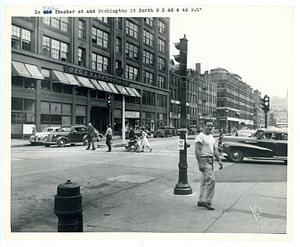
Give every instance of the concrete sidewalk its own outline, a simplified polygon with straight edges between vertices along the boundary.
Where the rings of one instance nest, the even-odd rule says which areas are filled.
[[[140,184],[134,190],[126,191],[112,195],[108,198],[93,202],[94,205],[101,205],[100,208],[95,208],[91,211],[82,213],[90,220],[84,221],[84,232],[113,233],[133,233],[135,238],[143,237],[143,239],[147,239],[149,233],[178,233],[171,237],[176,239],[182,237],[180,233],[190,233],[192,238],[200,238],[225,239],[229,237],[224,235],[219,238],[201,233],[233,233],[231,234],[243,233],[248,234],[248,240],[256,240],[251,234],[259,234],[261,238],[263,234],[273,234],[266,237],[270,239],[291,239],[291,234],[287,235],[287,200],[286,196],[287,186],[286,182],[234,183],[217,183],[216,191],[213,203],[215,210],[211,212],[205,208],[197,206],[198,195],[199,191],[199,183],[190,184],[193,190],[193,194],[189,195],[176,195],[173,193],[174,183],[166,177],[162,177]],[[199,182],[199,175],[189,174],[190,180],[195,182],[196,176]],[[167,235],[158,237],[167,238],[171,236]],[[148,190],[154,185],[155,190]],[[127,178],[122,177],[123,181]],[[122,234],[125,239],[126,235]],[[92,214],[93,218],[89,218]]]

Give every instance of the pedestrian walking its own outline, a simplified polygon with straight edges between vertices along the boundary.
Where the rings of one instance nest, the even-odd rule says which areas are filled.
[[[196,136],[195,141],[195,155],[198,162],[198,167],[202,174],[200,185],[200,193],[197,205],[200,207],[205,207],[210,210],[215,210],[212,206],[212,200],[214,195],[215,187],[216,182],[213,170],[214,170],[213,161],[214,155],[218,161],[220,169],[224,168],[223,167],[217,148],[217,144],[214,138],[211,133],[213,126],[213,122],[210,120],[206,120],[204,123],[204,128],[203,132]]]
[[[111,152],[111,148],[112,132],[111,126],[112,125],[108,124],[107,129],[105,134],[106,138],[106,144],[108,147],[108,148],[107,152]]]
[[[94,139],[95,135],[96,137],[96,133],[94,128],[91,122],[89,122],[88,125],[88,133],[87,135],[88,145],[86,149],[87,150],[89,150],[92,143],[92,149],[90,150],[96,150],[95,148]]]
[[[141,152],[144,152],[144,148],[145,146],[150,150],[148,151],[152,152],[152,148],[150,147],[148,139],[147,134],[144,129],[143,127],[142,129],[142,141],[141,139],[142,144],[140,145],[142,145],[142,149]]]

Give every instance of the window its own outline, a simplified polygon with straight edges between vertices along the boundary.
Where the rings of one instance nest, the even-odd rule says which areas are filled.
[[[87,97],[87,88],[83,87],[76,87],[76,95],[81,96]]]
[[[150,92],[146,91],[143,91],[142,94],[142,104],[144,105],[155,106],[155,93]]]
[[[43,22],[44,24],[49,25],[60,30],[67,32],[69,31],[69,21],[68,17],[43,17]]]
[[[153,36],[154,38],[153,34],[145,30],[144,29],[143,41],[144,43],[150,46],[153,46],[153,38],[154,40]]]
[[[154,63],[154,56],[153,54],[149,52],[144,50],[143,53],[143,62],[146,64],[152,65],[153,67]]]
[[[62,42],[45,36],[43,38],[43,55],[56,59],[63,61],[68,61],[68,44]]]
[[[166,32],[166,24],[160,20],[158,22],[158,31],[161,33],[165,34]]]
[[[109,38],[109,37],[108,33],[105,32],[97,28],[93,27],[92,30],[92,43],[95,44],[99,45],[105,48],[108,48]]]
[[[157,86],[161,88],[166,88],[165,81],[165,77],[159,76],[158,75],[157,82]]]
[[[92,53],[92,69],[104,72],[108,72],[108,58],[95,53]]]
[[[131,58],[135,58],[133,59],[138,60],[138,47],[132,44],[128,43],[126,43],[126,56]]]
[[[129,65],[126,65],[126,69],[125,78],[133,80],[137,80],[136,81],[138,80],[138,69]]]
[[[138,38],[138,25],[135,24],[130,21],[126,20],[126,34],[131,36],[135,38]]]
[[[158,57],[158,68],[161,70],[165,70],[165,59]]]
[[[157,94],[157,107],[166,108],[167,108],[167,97],[168,96],[164,95]]]
[[[86,64],[86,50],[82,48],[78,48],[78,65],[80,66],[84,66],[85,68]]]
[[[147,17],[149,18],[144,18],[144,22],[150,26],[153,27],[153,22],[154,18],[152,17]]]
[[[120,30],[122,30],[122,17],[117,17],[116,20],[116,27]]]
[[[144,70],[143,77],[143,82],[146,84],[153,85],[154,83],[154,79],[153,81],[154,75],[155,74],[145,71]]]
[[[50,90],[50,70],[45,69],[41,69],[41,74],[44,76],[45,80],[42,80],[41,83],[41,89],[46,90]]]
[[[165,49],[166,45],[165,41],[164,41],[160,39],[158,39],[158,50],[161,52],[165,52]]]
[[[79,20],[78,29],[79,30],[78,33],[79,38],[86,39],[86,25],[85,21]]]
[[[118,37],[116,39],[116,52],[121,53],[122,53],[122,39]]]
[[[97,17],[95,18],[103,22],[108,23],[108,17]]]
[[[12,25],[12,29],[11,44],[12,48],[23,49],[21,50],[26,50],[30,51],[31,45],[31,32],[28,30]]]

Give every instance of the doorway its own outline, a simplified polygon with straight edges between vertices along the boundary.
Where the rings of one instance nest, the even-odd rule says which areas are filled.
[[[91,112],[90,119],[92,124],[100,133],[104,134],[106,131],[107,125],[109,121],[109,110],[110,109],[101,107],[100,107],[95,106],[91,107]]]

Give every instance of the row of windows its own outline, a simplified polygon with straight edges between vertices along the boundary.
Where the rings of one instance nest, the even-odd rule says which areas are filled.
[[[69,53],[69,44],[43,35],[43,55],[49,57],[59,60],[64,61],[70,62]],[[11,44],[13,48],[25,50],[31,50],[31,32],[25,29],[12,25],[12,31]],[[92,43],[108,49],[109,47],[109,34],[97,28],[93,27],[92,32]],[[126,56],[134,59],[138,61],[138,46],[128,43],[126,43]],[[82,66],[86,66],[86,53],[84,48],[78,47],[78,65]],[[143,51],[143,60],[145,64],[154,65],[154,56],[151,52]],[[122,42],[121,38],[116,38],[116,48],[117,52],[122,53]],[[158,62],[159,69],[165,70],[165,59],[159,57]],[[79,34],[81,38],[85,37],[83,30],[85,24],[79,24]],[[159,47],[161,51],[165,52],[165,41],[159,41]],[[153,41],[149,40],[148,33],[146,33],[145,42],[153,47]],[[57,23],[53,20],[57,19],[46,18],[47,20],[51,20],[51,23]],[[106,70],[100,67],[99,71],[104,71]],[[93,69],[97,67],[93,62]],[[63,23],[61,20],[59,23]]]

